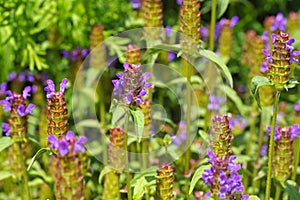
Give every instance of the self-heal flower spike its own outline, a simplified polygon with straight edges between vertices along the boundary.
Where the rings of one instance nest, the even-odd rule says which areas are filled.
[[[65,135],[68,129],[68,112],[65,99],[64,94],[68,80],[67,78],[63,79],[60,85],[60,89],[57,91],[55,89],[55,85],[52,80],[47,80],[47,84],[49,84],[43,89],[46,91],[47,103],[47,111],[48,131],[47,129],[48,135],[52,134],[59,138],[63,135]]]
[[[144,73],[143,75],[142,69],[140,64],[137,65],[126,63],[124,65],[124,74],[117,74],[118,79],[117,80],[113,80],[112,83],[114,84],[114,88],[113,93],[114,93],[114,97],[121,102],[128,105],[135,105],[133,106],[139,105],[144,103],[143,97],[148,94],[147,93],[146,89],[150,88],[152,85],[145,80],[150,77],[150,73]]]
[[[293,62],[297,62],[298,60],[294,57],[297,57],[300,53],[300,51],[293,51],[293,49],[292,44],[293,44],[295,40],[293,38],[289,38],[288,34],[283,32],[279,32],[277,35],[275,34],[272,35],[273,45],[271,52],[269,50],[265,50],[262,52],[266,55],[265,60],[267,61],[268,67],[268,77],[274,85],[276,90],[280,91],[285,88],[287,88],[287,83],[289,79],[289,75],[291,71],[290,66]]]
[[[109,158],[108,163],[117,173],[122,173],[123,170],[125,166],[124,167],[125,161],[124,142],[124,131],[122,128],[118,127],[116,128],[114,128],[110,129],[110,138],[109,136],[110,143],[108,149],[108,154]]]
[[[270,30],[274,32],[275,31],[285,31],[287,22],[287,20],[282,13],[278,13],[275,18],[275,19],[272,23],[270,29],[272,29]]]
[[[130,44],[127,46],[126,53],[126,62],[132,64],[136,64],[136,65],[141,63],[141,59],[140,50],[136,45]]]
[[[156,187],[156,199],[161,200],[173,200],[174,198],[173,190],[174,184],[174,170],[172,166],[170,165],[164,165],[157,170]]]
[[[210,134],[211,134],[210,139],[210,147],[214,153],[215,154],[220,157],[229,155],[231,152],[230,146],[233,138],[233,134],[231,132],[230,125],[229,120],[230,122],[230,118],[226,115],[217,115],[213,117],[212,122]]]
[[[106,63],[106,48],[104,42],[103,44],[104,38],[104,33],[103,35],[104,27],[100,24],[96,24],[92,26],[92,27],[90,35],[90,41],[91,45],[90,46],[90,50],[91,54],[89,56],[90,66],[93,68],[101,69],[105,67]]]
[[[50,147],[56,152],[56,156],[54,160],[56,168],[55,179],[55,191],[56,199],[84,199],[84,195],[83,193],[84,189],[84,185],[83,183],[84,179],[84,175],[82,174],[81,161],[80,154],[84,153],[85,151],[84,143],[86,143],[88,139],[84,136],[80,136],[79,138],[76,138],[74,132],[68,131],[66,135],[62,136],[59,140],[55,135],[48,135],[48,142],[50,143]]]

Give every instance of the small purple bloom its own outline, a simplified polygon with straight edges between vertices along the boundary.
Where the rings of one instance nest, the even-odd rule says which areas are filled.
[[[64,156],[68,154],[69,152],[69,143],[67,141],[61,140],[59,143],[59,145],[58,150],[61,156]]]
[[[168,62],[169,62],[173,61],[176,57],[176,53],[172,52],[173,51],[168,51]]]
[[[140,0],[130,0],[131,3],[133,8],[136,9],[140,8],[141,7],[141,3]]]
[[[223,102],[223,101],[222,97],[216,96],[215,94],[211,94],[209,97],[208,109],[212,111],[218,111],[220,109],[221,105]]]
[[[3,132],[4,132],[6,136],[10,136],[10,127],[8,123],[4,123],[3,121],[2,126]]]
[[[209,32],[207,28],[205,26],[201,26],[200,29],[200,36],[202,41],[206,41],[208,37]]]
[[[168,24],[165,28],[165,33],[167,38],[170,38],[171,36],[172,31],[172,27],[169,25]]]
[[[285,31],[287,22],[287,20],[283,15],[282,13],[278,13],[276,16],[275,20],[272,22],[271,27],[270,26],[271,31],[277,31],[275,30],[281,31]]]
[[[84,57],[86,57],[89,53],[89,49],[83,49],[81,52],[81,56]]]
[[[299,139],[300,135],[299,132],[300,134],[300,128],[298,124],[295,124],[291,126],[290,131],[291,136],[291,140],[295,139],[297,136]]]
[[[24,82],[26,81],[26,72],[24,71],[22,72],[18,75],[18,77],[19,81]]]
[[[0,104],[2,105],[4,110],[11,111],[11,105],[9,101],[5,100],[0,100]]]
[[[17,75],[17,73],[15,72],[11,72],[8,76],[8,81],[14,81],[12,80],[16,79]]]
[[[49,135],[48,138],[48,142],[51,143],[50,148],[55,149],[57,149],[59,146],[59,140],[55,137],[57,136],[51,135]]]
[[[60,93],[64,93],[64,92],[66,88],[66,84],[68,83],[68,79],[66,78],[64,78],[61,83],[60,86]]]
[[[69,52],[66,50],[62,50],[61,53],[63,57],[68,59],[69,57]]]
[[[235,26],[238,22],[239,21],[239,17],[237,16],[233,16],[231,20],[230,21],[230,26],[231,28]]]
[[[265,143],[263,146],[262,144],[261,151],[261,155],[260,153],[261,157],[263,157],[267,155],[267,151],[268,147]]]
[[[184,0],[177,0],[177,4],[180,5],[182,5],[183,1]]]
[[[76,142],[75,141],[74,148],[74,153],[81,152],[85,152],[85,148],[83,144],[87,142],[87,138],[84,136],[80,136]]]
[[[34,78],[35,80],[34,75],[34,74],[30,72],[28,72],[27,75],[27,80],[32,83],[33,81],[34,83]]]
[[[26,98],[31,96],[30,91],[31,93],[31,87],[30,86],[26,86],[23,91],[22,96],[23,94],[24,99],[28,99]]]
[[[30,113],[31,115],[33,110],[33,109],[35,106],[34,104],[30,104],[27,106],[23,105],[19,105],[18,109],[17,107],[17,112],[20,116],[24,116]]]
[[[264,73],[268,71],[269,68],[267,63],[265,62],[264,61],[261,65],[260,72]]]
[[[2,94],[6,94],[5,93],[7,89],[7,84],[8,83],[5,82],[1,83],[0,88],[0,95]]]

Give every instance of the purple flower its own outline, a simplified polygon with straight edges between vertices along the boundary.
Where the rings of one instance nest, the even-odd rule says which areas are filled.
[[[265,62],[264,61],[261,65],[260,72],[264,73],[268,71],[269,68],[267,63]]]
[[[8,123],[3,122],[2,125],[3,132],[4,132],[6,136],[10,136],[10,127]]]
[[[295,104],[294,107],[295,112],[296,111],[300,111],[300,98]]]
[[[127,104],[128,105],[132,104],[135,105],[143,104],[144,100],[141,98],[146,95],[147,95],[146,89],[151,87],[152,85],[145,80],[150,77],[150,73],[145,73],[143,74],[140,63],[139,65],[124,63],[123,68],[124,66],[124,75],[120,74],[116,74],[119,79],[113,80],[112,81],[114,88],[113,93],[116,99],[123,103]]]
[[[85,148],[83,144],[87,142],[87,138],[84,136],[80,136],[76,142],[75,141],[74,149],[74,153],[81,152],[85,152]]]
[[[17,73],[15,72],[11,72],[8,76],[8,81],[14,81],[12,80],[16,79],[17,75]]]
[[[291,136],[291,140],[294,140],[296,137],[300,137],[300,133],[299,135],[300,131],[300,128],[298,124],[295,124],[291,126],[290,131]]]
[[[86,57],[89,53],[89,49],[83,49],[81,52],[81,56],[84,57]]]
[[[11,111],[11,105],[9,101],[5,100],[0,100],[0,104],[2,105],[4,110]]]
[[[55,89],[55,85],[52,80],[48,79],[50,80],[47,80],[47,84],[48,84],[44,89],[45,92],[46,90],[46,97],[48,98],[52,98],[55,94],[56,93]],[[61,95],[65,95],[64,94],[68,80],[67,78],[64,78],[61,83],[60,86],[59,94]]]
[[[178,126],[178,130],[176,135],[172,141],[176,146],[180,146],[186,139],[186,125],[185,121],[180,121]]]
[[[237,129],[242,130],[246,128],[244,127],[246,127],[248,123],[247,119],[245,119],[240,115],[238,115],[234,118],[230,118],[229,125],[230,129],[233,130],[234,128]]]
[[[59,143],[59,145],[58,150],[61,156],[64,156],[68,154],[69,152],[69,143],[67,141],[61,140]]]
[[[0,88],[0,95],[5,94],[7,89],[7,84],[8,83],[5,82],[1,83]]]
[[[140,0],[130,0],[131,3],[133,8],[136,9],[140,8],[141,7],[141,3]]]
[[[285,31],[287,22],[287,20],[283,15],[282,13],[278,13],[276,16],[275,20],[272,23],[270,29],[272,31],[277,31],[275,30],[281,31]]]
[[[18,77],[19,81],[24,82],[26,81],[26,72],[24,71],[22,72],[18,75]]]
[[[30,82],[34,82],[34,80],[35,78],[33,73],[29,72],[27,74],[27,80]]]
[[[31,96],[30,91],[31,93],[31,88],[32,87],[29,86],[25,87],[22,93],[22,94],[25,100],[26,99],[28,99],[26,98]]]
[[[79,59],[86,57],[88,55],[89,51],[88,49],[83,49],[82,51],[80,47],[76,47],[73,51],[69,52],[67,50],[63,50],[61,51],[61,55],[65,58],[70,60],[70,61],[74,62],[78,59],[81,58]]]
[[[215,94],[211,94],[209,97],[208,109],[212,111],[218,111],[220,109],[221,105],[223,102],[223,101],[222,97],[216,96]]]
[[[33,109],[35,106],[34,104],[30,104],[27,106],[23,105],[19,105],[18,109],[17,107],[17,112],[20,116],[24,116],[30,113],[31,114],[33,113]]]
[[[172,27],[169,25],[168,24],[165,28],[165,33],[167,38],[170,38],[171,36],[172,31]]]
[[[177,4],[180,5],[182,5],[183,1],[184,0],[177,0]]]
[[[176,57],[176,53],[172,52],[173,51],[168,51],[168,60],[169,62],[173,61]]]
[[[63,57],[68,59],[69,57],[69,52],[66,50],[62,50],[61,53]]]
[[[239,17],[237,16],[233,16],[231,20],[230,21],[230,27],[232,28],[238,23],[239,19]]]
[[[209,32],[207,28],[205,26],[201,26],[200,29],[200,33],[201,39],[202,41],[206,41],[208,37]]]
[[[261,157],[263,157],[267,155],[267,151],[268,147],[265,143],[263,146],[262,144],[261,151],[261,155],[260,153]]]
[[[49,135],[48,137],[48,141],[51,145],[50,144],[50,148],[55,149],[57,149],[59,146],[59,141],[56,136],[52,135]]]

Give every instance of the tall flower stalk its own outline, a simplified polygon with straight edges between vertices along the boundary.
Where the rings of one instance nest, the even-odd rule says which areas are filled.
[[[267,76],[274,87],[276,91],[273,111],[271,137],[270,137],[268,157],[268,167],[266,189],[266,199],[269,200],[270,198],[271,185],[272,165],[274,146],[275,133],[276,125],[276,121],[277,117],[279,100],[282,89],[288,89],[288,85],[289,77],[291,71],[289,66],[298,59],[294,58],[299,55],[300,51],[293,51],[292,45],[294,42],[293,38],[290,39],[288,34],[280,31],[277,35],[275,34],[272,35],[273,45],[271,52],[268,50],[264,50],[264,54],[266,55]]]
[[[164,165],[157,170],[156,187],[156,199],[161,200],[173,200],[174,198],[173,190],[174,184],[174,170],[172,166],[170,165]]]
[[[49,135],[48,139],[50,146],[56,154],[56,156],[54,160],[56,165],[56,169],[55,178],[56,178],[55,185],[55,193],[56,199],[61,200],[67,199],[68,200],[77,199],[84,200],[84,175],[82,174],[80,153],[85,152],[85,148],[83,145],[87,140],[86,136],[81,136],[78,138],[76,138],[74,132],[69,131],[59,139],[54,135]]]
[[[6,92],[7,96],[5,99],[0,101],[4,109],[10,112],[10,116],[8,120],[9,124],[4,124],[3,128],[6,135],[11,137],[16,142],[12,144],[9,149],[9,157],[10,165],[13,166],[13,172],[16,176],[16,177],[20,182],[20,188],[21,196],[23,200],[30,200],[31,196],[28,183],[28,178],[26,168],[26,153],[24,152],[26,149],[27,122],[27,115],[32,113],[35,106],[34,104],[26,104],[26,99],[32,95],[30,93],[32,89],[30,86],[26,86],[21,95],[14,92],[8,91]]]
[[[187,89],[186,94],[187,98],[186,101],[187,107],[186,114],[187,112],[186,123],[187,127],[186,134],[186,141],[185,164],[185,175],[189,174],[190,166],[189,164],[190,160],[190,151],[189,147],[191,140],[190,132],[191,118],[190,114],[191,112],[191,96],[192,92],[190,87],[192,72],[192,67],[193,61],[188,62],[186,61],[187,57],[192,59],[194,52],[198,49],[200,41],[200,1],[196,0],[184,0],[181,5],[180,10],[180,28],[181,36],[180,41],[182,49],[183,47],[183,52],[186,57],[182,59],[182,73],[186,76],[187,82]],[[189,199],[189,180],[190,179],[186,178],[185,186],[186,198]]]

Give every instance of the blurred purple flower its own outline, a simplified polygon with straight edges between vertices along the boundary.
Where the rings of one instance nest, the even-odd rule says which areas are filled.
[[[202,41],[206,41],[208,37],[209,32],[207,28],[205,26],[201,26],[200,29],[200,33],[201,39]]]
[[[69,52],[66,50],[62,50],[61,53],[62,56],[67,59],[69,58]]]
[[[289,128],[290,127],[282,127],[282,128],[277,125],[276,124],[275,133],[275,140],[280,140],[281,138],[282,133],[285,132],[286,132],[287,129],[290,135],[290,140],[294,140],[296,137],[300,137],[300,128],[298,124],[295,124],[293,125]],[[268,126],[267,129],[270,133],[272,129],[272,126]]]
[[[215,94],[211,94],[209,97],[208,109],[211,111],[218,111],[220,109],[221,105],[223,102],[223,101],[222,97],[216,96]]]
[[[8,76],[8,81],[14,81],[12,80],[16,79],[17,75],[17,73],[15,72],[11,72]]]
[[[300,111],[300,98],[295,104],[294,107],[295,112],[296,111]]]
[[[263,157],[267,155],[267,151],[268,147],[266,144],[263,144],[261,148],[261,154],[260,152],[261,157]]]
[[[260,70],[260,72],[264,73],[268,71],[268,67],[269,68],[267,63],[265,62],[264,61],[261,65]]]
[[[24,116],[30,113],[31,114],[33,114],[33,110],[35,106],[34,104],[30,104],[27,106],[23,105],[19,105],[17,109],[17,113],[21,116]]]
[[[4,82],[2,84],[1,82],[0,89],[0,95],[2,95],[6,93],[7,88],[7,84],[8,83]]]
[[[291,136],[291,140],[293,140],[297,137],[300,137],[300,128],[298,124],[295,124],[291,126],[290,131]]]
[[[44,89],[45,92],[46,90],[46,96],[47,98],[51,98],[55,95],[56,91],[55,89],[55,85],[52,80],[48,79],[50,80],[47,80],[47,84],[48,84]],[[64,94],[68,80],[67,78],[64,78],[61,83],[60,86],[59,94],[61,95],[65,95]]]
[[[60,142],[59,140],[59,145],[58,150],[61,156],[64,156],[68,154],[69,152],[69,145],[67,141],[61,140]]]
[[[176,146],[180,146],[186,139],[186,125],[185,121],[180,121],[178,126],[178,130],[176,135],[174,135],[174,137],[172,141]]]
[[[140,8],[141,7],[141,3],[140,0],[130,0],[131,3],[133,8],[136,9]]]
[[[19,81],[24,82],[26,81],[26,72],[24,71],[22,71],[18,76]]]
[[[243,118],[241,115],[238,115],[234,118],[230,118],[229,125],[230,129],[233,130],[234,128],[244,130],[248,123],[248,120]]]
[[[270,29],[272,31],[277,31],[275,30],[282,31],[284,32],[286,28],[287,20],[283,15],[282,13],[278,13],[275,18],[274,22],[272,22]]]
[[[63,50],[61,51],[61,55],[65,58],[70,60],[70,61],[74,62],[78,59],[81,59],[87,56],[89,52],[89,49],[82,49],[78,46],[79,47],[76,47],[73,51],[69,52],[67,50]]]
[[[176,57],[176,53],[172,52],[173,51],[168,51],[168,60],[169,62],[173,61]]]
[[[223,18],[218,22],[216,24],[215,29],[215,33],[214,37],[216,41],[220,35],[222,30],[224,26],[224,25],[229,23],[229,26],[232,28],[238,23],[239,19],[239,17],[237,16],[233,16],[230,21],[228,19],[224,18]]]
[[[168,24],[165,28],[165,33],[167,38],[170,38],[171,36],[172,31],[172,27],[169,25]]]
[[[182,5],[183,1],[184,0],[177,0],[177,4],[180,5]]]
[[[2,124],[2,128],[5,135],[6,136],[10,136],[10,127],[8,123],[3,122]]]

